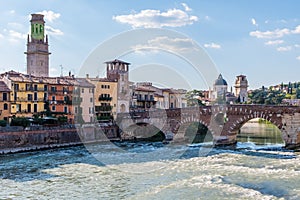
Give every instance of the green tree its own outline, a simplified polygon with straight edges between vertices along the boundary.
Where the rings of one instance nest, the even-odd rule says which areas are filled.
[[[273,91],[268,91],[260,89],[256,90],[254,90],[250,96],[249,94],[249,97],[251,101],[251,103],[257,104],[261,104],[274,105],[281,104],[283,99],[287,96],[286,95],[280,91],[272,90]]]
[[[14,118],[13,118],[10,125],[13,126],[23,126],[24,128],[30,125],[30,121],[25,117],[16,117]]]
[[[198,106],[202,106],[204,105],[200,99],[199,100],[199,96],[201,98],[205,96],[203,94],[202,91],[198,90],[193,89],[195,90],[189,91],[187,92],[185,96],[187,100],[187,104],[189,107]]]
[[[0,120],[0,125],[1,127],[5,127],[7,125],[7,121],[5,120]]]

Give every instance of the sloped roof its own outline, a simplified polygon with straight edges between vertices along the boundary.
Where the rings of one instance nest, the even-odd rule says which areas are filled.
[[[0,92],[10,92],[10,90],[6,84],[2,81],[0,81]]]
[[[130,65],[130,63],[116,59],[112,61],[109,61],[105,62],[106,64],[109,63],[115,63],[113,64],[117,63],[120,63]]]

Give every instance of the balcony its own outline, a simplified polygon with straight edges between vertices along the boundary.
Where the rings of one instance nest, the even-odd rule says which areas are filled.
[[[155,102],[154,98],[152,97],[153,98],[149,97],[151,98],[138,97],[136,98],[138,102]]]
[[[112,101],[112,97],[107,97],[99,96],[98,100],[101,101]]]
[[[112,109],[112,106],[108,105],[104,106],[95,106],[95,111],[98,113],[105,113],[109,112],[110,113]]]

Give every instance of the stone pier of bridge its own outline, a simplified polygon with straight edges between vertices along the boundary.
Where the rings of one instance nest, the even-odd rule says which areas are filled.
[[[156,127],[167,135],[168,134],[174,134],[173,141],[187,139],[185,135],[187,129],[191,123],[197,122],[206,126],[213,136],[213,142],[215,146],[226,146],[236,144],[238,132],[243,125],[250,120],[256,118],[261,118],[269,121],[273,124],[278,127],[282,134],[282,138],[285,143],[286,148],[292,149],[300,147],[300,107],[292,106],[277,106],[255,105],[220,105],[216,106],[212,106],[194,107],[179,109],[155,110],[146,112],[124,113],[118,115],[117,123],[121,130],[123,130],[123,135],[132,136],[132,130],[140,124],[148,124]]]

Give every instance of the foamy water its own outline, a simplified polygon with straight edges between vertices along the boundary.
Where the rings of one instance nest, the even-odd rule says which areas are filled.
[[[150,144],[142,143],[135,144],[131,143],[123,143],[121,148],[111,144],[90,145],[89,150],[94,149],[94,155],[90,154],[84,147],[77,147],[1,156],[0,177],[0,199],[173,199],[296,199],[300,199],[300,162],[298,153],[286,151],[276,145],[262,148],[250,143],[240,143],[237,150],[222,150],[210,149],[209,153],[203,156],[203,147],[196,145],[189,147],[185,145],[164,145],[160,143],[154,143]]]

